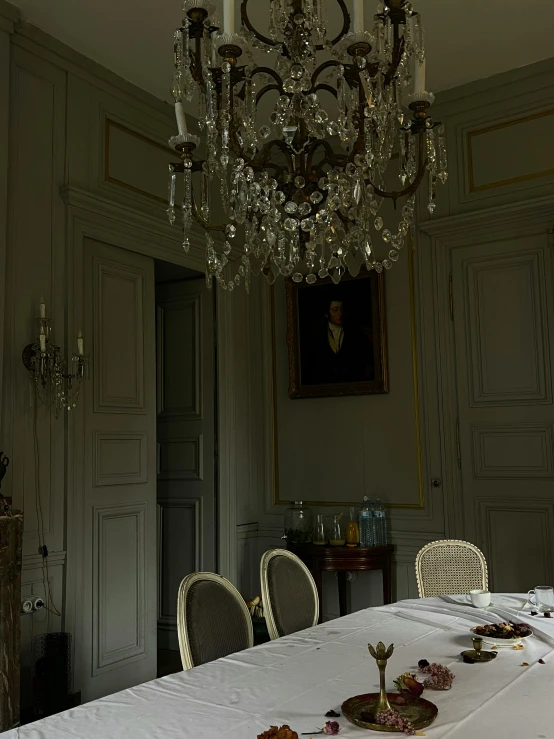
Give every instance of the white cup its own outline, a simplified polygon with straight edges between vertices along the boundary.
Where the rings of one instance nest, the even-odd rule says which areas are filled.
[[[484,608],[490,605],[491,599],[491,593],[487,590],[476,589],[471,591],[466,597],[471,602],[474,607],[479,608]]]

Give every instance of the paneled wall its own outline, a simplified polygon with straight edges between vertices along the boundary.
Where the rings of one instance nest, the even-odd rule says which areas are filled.
[[[254,592],[257,569],[250,561],[258,535],[257,556],[268,547],[282,545],[283,506],[275,506],[275,500],[335,500],[339,506],[313,509],[317,512],[347,512],[347,501],[379,496],[390,505],[391,539],[395,547],[395,597],[417,597],[413,562],[420,547],[434,538],[465,536],[483,548],[489,560],[493,587],[528,589],[536,579],[552,579],[550,554],[554,530],[551,507],[553,414],[550,393],[554,347],[551,255],[554,220],[554,160],[550,143],[554,114],[554,59],[438,94],[432,115],[446,125],[450,175],[447,186],[438,188],[438,207],[431,219],[422,198],[417,242],[411,255],[405,253],[385,278],[390,387],[389,395],[313,400],[289,400],[285,300],[280,285],[266,301],[266,377],[266,408],[266,455],[272,461],[257,506],[249,501],[249,516],[238,530],[245,594]],[[380,594],[377,575],[351,583],[351,607],[370,605]],[[332,582],[326,584],[325,616],[338,614]],[[523,555],[522,527],[537,536]],[[464,411],[462,390],[468,376],[471,395]]]
[[[74,690],[82,690],[84,699],[121,687],[116,670],[135,659],[147,660],[155,672],[155,639],[135,652],[109,652],[122,646],[109,631],[114,592],[102,592],[100,579],[108,571],[112,557],[141,547],[140,536],[155,537],[156,520],[145,520],[139,494],[133,517],[119,519],[116,502],[97,501],[97,493],[117,482],[123,458],[130,464],[126,484],[140,492],[144,477],[144,446],[139,433],[122,441],[113,430],[103,429],[96,436],[96,458],[87,445],[91,435],[82,404],[57,418],[39,403],[35,409],[33,387],[20,358],[24,346],[35,339],[35,319],[43,296],[53,323],[55,341],[67,355],[74,349],[77,328],[84,328],[92,304],[84,286],[84,258],[88,241],[203,271],[203,241],[193,232],[191,253],[183,253],[180,230],[167,224],[164,199],[167,192],[167,163],[175,158],[165,143],[175,129],[172,109],[32,27],[17,23],[17,11],[0,0],[0,65],[10,73],[0,75],[0,223],[7,225],[0,230],[0,304],[4,310],[0,324],[0,449],[12,459],[3,490],[25,514],[23,592],[46,596],[50,609],[22,619],[23,705],[29,705],[31,682],[31,644],[33,635],[60,629],[73,632],[75,647]],[[253,500],[258,461],[255,412],[246,386],[251,372],[250,315],[256,315],[257,295],[241,296],[238,290],[232,302],[225,294],[218,302],[218,319],[222,333],[218,356],[220,377],[225,378],[219,393],[220,452],[218,570],[236,580],[236,491]],[[146,635],[157,619],[156,594],[150,584],[140,597],[121,591],[132,605],[132,619]],[[162,526],[181,527],[183,536],[190,534],[178,508],[175,516],[162,520]],[[97,396],[100,389],[94,379],[99,366],[94,356],[88,390]],[[148,561],[134,557],[139,569],[156,567],[149,554]],[[90,351],[94,340],[85,334],[85,351]],[[44,561],[38,548],[46,545],[50,556]],[[106,534],[91,539],[92,525]],[[102,621],[103,598],[108,597],[106,619]],[[123,456],[113,451],[121,443],[126,444]],[[126,377],[125,361],[119,364],[120,377]],[[155,386],[141,388],[146,394],[155,394]],[[96,464],[85,465],[87,453]],[[108,653],[111,663],[101,662]]]

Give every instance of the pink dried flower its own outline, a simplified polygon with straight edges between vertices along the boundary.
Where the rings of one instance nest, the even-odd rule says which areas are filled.
[[[452,682],[455,676],[447,667],[438,663],[433,663],[424,667],[420,667],[421,672],[432,676],[423,681],[423,687],[436,690],[448,690],[452,687]]]
[[[376,723],[387,726],[395,727],[407,735],[415,735],[415,729],[412,723],[408,720],[402,717],[398,712],[393,709],[384,711],[376,715]]]
[[[338,722],[334,721],[327,721],[324,726],[322,730],[323,733],[329,735],[338,735],[340,728]]]

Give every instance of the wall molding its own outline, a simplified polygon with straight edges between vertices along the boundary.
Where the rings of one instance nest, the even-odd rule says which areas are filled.
[[[456,249],[487,242],[497,241],[504,237],[511,240],[528,235],[542,235],[551,241],[554,222],[554,195],[519,202],[441,218],[434,221],[425,221],[419,225],[419,248],[426,253],[426,258],[430,264],[427,271],[423,288],[433,296],[436,352],[438,398],[441,410],[441,447],[446,535],[451,538],[464,538],[461,473],[458,467],[456,366],[453,325],[450,317],[451,301],[449,282],[453,254]]]

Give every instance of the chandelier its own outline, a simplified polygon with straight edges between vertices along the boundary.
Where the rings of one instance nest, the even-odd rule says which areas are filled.
[[[189,234],[194,220],[206,233],[206,279],[210,286],[214,277],[223,289],[232,290],[243,281],[248,290],[250,275],[263,273],[271,285],[279,275],[312,284],[329,276],[337,284],[346,271],[356,274],[362,266],[378,272],[392,267],[414,226],[415,193],[426,180],[429,212],[434,211],[437,181],[447,181],[444,129],[428,115],[435,96],[425,90],[425,51],[422,19],[407,0],[390,0],[378,4],[372,32],[364,29],[363,0],[353,0],[353,28],[344,0],[333,0],[342,13],[342,26],[335,38],[328,38],[322,0],[269,0],[267,37],[254,28],[248,14],[248,0],[241,0],[241,33],[234,29],[234,0],[224,0],[224,27],[221,33],[212,0],[185,0],[183,25],[175,31],[173,92],[178,132],[169,142],[182,158],[169,166],[169,221],[182,220],[184,250],[189,251]],[[194,99],[198,101],[198,120],[203,140],[187,131],[183,105]],[[277,58],[272,65],[258,64],[262,52]],[[239,249],[240,257],[233,276],[230,257]],[[177,175],[183,182],[183,197],[177,199]],[[381,208],[387,200],[395,206],[388,215]]]

